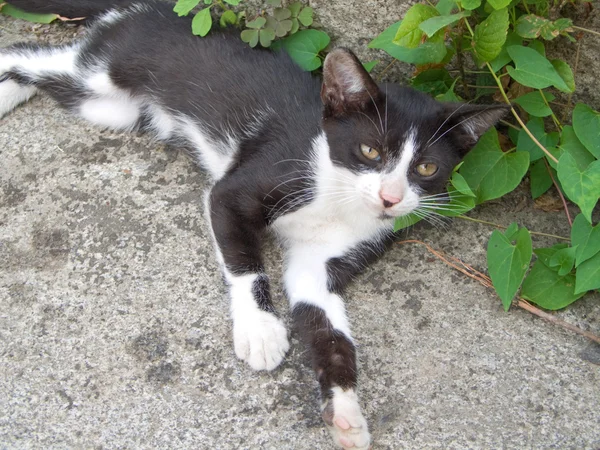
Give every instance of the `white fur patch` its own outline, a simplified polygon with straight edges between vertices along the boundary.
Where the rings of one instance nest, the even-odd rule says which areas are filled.
[[[76,61],[79,49],[78,45],[74,45],[69,47],[58,47],[43,49],[20,49],[6,53],[0,53],[0,74],[4,73],[11,70],[18,69],[25,71],[32,76],[37,76],[48,73],[74,74],[76,70]]]
[[[87,120],[95,124],[114,129],[126,130],[130,130],[134,128],[138,122],[140,114],[140,106],[139,102],[127,96],[120,98],[116,98],[106,97],[94,98],[83,101],[79,107],[79,114]]]
[[[339,387],[332,388],[333,394],[333,398],[329,401],[333,410],[333,426],[327,426],[330,432],[336,445],[345,449],[362,450],[368,450],[371,440],[367,423],[361,412],[356,393],[353,389],[344,390]]]
[[[173,135],[176,125],[176,121],[173,115],[157,104],[150,103],[147,107],[145,112],[148,114],[150,122],[147,127],[155,133],[157,138],[164,141],[170,139]]]
[[[234,346],[237,357],[245,361],[255,370],[273,370],[281,363],[289,348],[289,343],[285,326],[274,314],[260,310],[254,298],[253,291],[253,283],[258,278],[258,274],[251,274],[236,276],[225,270],[226,278],[230,287],[231,307],[231,314],[234,322],[233,327]]]
[[[231,164],[233,156],[236,150],[237,144],[230,139],[220,145],[214,142],[207,134],[203,133],[201,127],[189,117],[180,116],[178,127],[180,131],[190,142],[194,147],[195,153],[200,163],[211,175],[216,180],[220,179],[226,172]]]
[[[107,25],[111,25],[117,22],[126,16],[126,14],[122,11],[118,10],[114,9],[116,10],[111,10],[107,12],[98,18],[97,23],[99,23]]]
[[[20,104],[28,100],[37,93],[37,89],[33,86],[24,86],[19,84],[12,80],[7,80],[0,83],[0,119]]]

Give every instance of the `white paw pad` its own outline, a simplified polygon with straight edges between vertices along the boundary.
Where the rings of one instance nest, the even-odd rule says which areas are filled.
[[[357,396],[353,389],[344,390],[335,386],[332,390],[334,394],[332,399],[328,400],[323,410],[323,418],[333,438],[335,444],[343,449],[364,450],[369,449],[371,441],[367,423],[360,410]]]
[[[289,345],[286,328],[282,321],[273,314],[260,310],[256,310],[234,318],[234,346],[237,357],[245,361],[255,370],[273,370],[281,363],[286,353],[289,349]]]

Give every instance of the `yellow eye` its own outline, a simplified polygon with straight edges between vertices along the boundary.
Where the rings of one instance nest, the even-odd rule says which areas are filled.
[[[417,170],[418,174],[422,176],[427,177],[434,175],[438,170],[438,169],[437,165],[430,163],[425,163],[417,166],[416,170]]]
[[[362,144],[361,143],[360,147],[362,154],[368,159],[374,161],[380,161],[381,157],[379,151],[366,145]]]

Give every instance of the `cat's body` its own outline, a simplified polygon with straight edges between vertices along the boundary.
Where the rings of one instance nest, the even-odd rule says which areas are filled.
[[[159,139],[189,148],[201,166],[211,174],[213,182],[205,197],[206,214],[211,224],[217,252],[230,291],[235,353],[257,370],[272,370],[280,364],[289,346],[286,328],[274,311],[260,255],[262,234],[269,229],[278,235],[286,251],[285,289],[291,304],[293,321],[308,348],[323,393],[323,417],[337,444],[347,448],[367,448],[371,439],[356,396],[356,354],[341,294],[347,282],[370,261],[380,255],[392,238],[392,220],[426,205],[443,187],[451,170],[485,130],[503,114],[504,109],[439,104],[423,94],[393,85],[377,86],[349,50],[334,50],[325,61],[324,82],[300,70],[284,53],[251,50],[232,32],[216,32],[202,39],[190,35],[190,19],[176,17],[170,5],[155,2],[58,0],[54,2],[15,0],[10,2],[29,10],[76,16],[97,16],[84,41],[65,47],[48,48],[23,44],[0,50],[0,118],[41,88],[74,113],[101,126],[126,130],[139,128],[154,133]]]

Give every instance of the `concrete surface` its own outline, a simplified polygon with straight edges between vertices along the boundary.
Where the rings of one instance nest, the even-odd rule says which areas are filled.
[[[316,396],[318,389],[296,338],[284,364],[272,373],[254,373],[234,357],[226,295],[206,233],[200,197],[207,180],[182,152],[153,143],[147,137],[101,131],[59,110],[51,100],[41,95],[0,122],[0,449],[120,448],[139,449],[330,449],[330,438],[322,426]],[[374,449],[468,448],[595,449],[600,448],[600,347],[517,309],[505,314],[493,293],[437,261],[421,247],[400,244],[358,278],[347,293],[348,309],[359,348],[360,396],[374,439]],[[482,225],[457,220],[445,231],[417,225],[407,237],[421,239],[480,268],[485,266],[485,248],[491,229]],[[536,231],[567,235],[563,214],[535,211],[524,189],[503,200],[482,206],[472,215],[506,224],[514,219]],[[75,29],[30,25],[0,17],[0,47],[22,39],[58,42],[75,34]],[[600,295],[590,296],[557,315],[590,331],[600,334]],[[272,246],[268,251],[273,282],[280,276],[281,255]],[[287,306],[279,283],[273,289],[279,310],[287,316]]]

